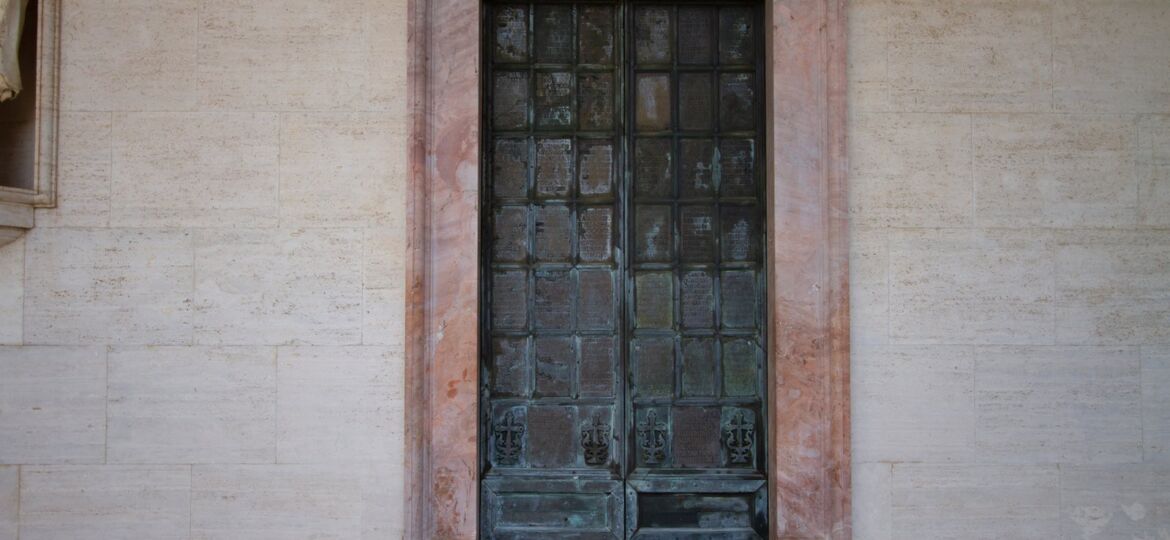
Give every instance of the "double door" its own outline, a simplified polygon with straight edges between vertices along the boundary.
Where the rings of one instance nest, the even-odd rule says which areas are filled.
[[[762,6],[746,2],[539,1],[523,3],[487,3],[484,7],[484,139],[480,463],[481,483],[480,522],[482,538],[766,538],[765,269],[762,103]]]

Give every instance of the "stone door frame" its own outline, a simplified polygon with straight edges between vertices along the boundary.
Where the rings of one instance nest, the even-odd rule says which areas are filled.
[[[845,126],[846,0],[766,0],[767,60],[768,302],[769,512],[772,539],[851,538],[848,240]],[[406,538],[474,539],[478,526],[479,266],[481,7],[477,0],[411,0],[408,6],[410,146],[410,173],[407,196],[406,387]]]

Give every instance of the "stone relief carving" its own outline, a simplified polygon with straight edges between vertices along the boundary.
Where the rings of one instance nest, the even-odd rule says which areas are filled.
[[[20,75],[18,49],[21,39],[28,0],[0,0],[0,102],[11,100],[22,90],[22,83]]]

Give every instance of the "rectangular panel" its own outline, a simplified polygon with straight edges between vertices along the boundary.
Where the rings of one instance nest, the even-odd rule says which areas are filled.
[[[535,60],[539,63],[553,63],[562,64],[572,62],[576,47],[574,46],[575,28],[572,5],[557,5],[537,4],[535,8],[534,23],[535,28],[534,51]]]
[[[636,60],[638,64],[667,64],[671,62],[673,49],[672,28],[672,8],[664,6],[640,6],[635,8],[634,46],[636,53]]]
[[[529,156],[528,140],[522,139],[499,138],[495,142],[492,157],[492,175],[493,195],[497,198],[526,198],[528,186]]]
[[[579,161],[579,192],[582,197],[591,198],[608,198],[612,193],[614,182],[614,149],[611,141],[591,141],[580,142]]]
[[[715,148],[714,141],[709,139],[685,139],[680,141],[680,196],[686,198],[709,197],[714,194]]]
[[[719,55],[721,64],[740,65],[749,65],[754,62],[757,43],[755,33],[756,15],[751,7],[731,6],[719,9]]]
[[[671,75],[663,73],[640,73],[635,76],[636,81],[635,110],[636,115],[635,126],[638,131],[657,131],[670,130],[672,123],[672,100]]]
[[[511,479],[487,478],[483,482],[481,538],[498,540],[529,540],[537,538],[566,538],[576,540],[608,540],[625,538],[623,513],[624,501],[622,486],[619,481],[560,477],[545,475]]]
[[[540,270],[535,273],[533,317],[535,327],[539,330],[570,330],[575,306],[574,297],[575,287],[571,272],[564,270]]]
[[[494,338],[492,342],[492,360],[490,370],[492,390],[493,394],[500,396],[515,397],[528,397],[531,392],[530,384],[532,371],[528,351],[528,338]]]
[[[680,206],[680,228],[681,232],[680,249],[680,259],[685,262],[715,262],[715,238],[716,212],[715,207],[706,205],[698,206]]]
[[[615,20],[616,10],[614,6],[598,5],[580,6],[579,35],[579,63],[584,64],[613,64],[616,43]]]
[[[742,271],[723,271],[721,278],[721,311],[722,323],[725,328],[751,329],[757,327],[760,308],[760,299],[756,289],[756,275],[752,270]]]
[[[538,337],[535,341],[535,349],[536,365],[535,380],[536,384],[535,397],[567,397],[572,395],[574,374],[576,363],[576,353],[573,339],[566,337]]]
[[[561,406],[531,406],[528,411],[527,424],[529,447],[527,455],[530,466],[537,468],[566,468],[576,464],[578,442],[576,426],[577,422],[575,407]]]
[[[580,124],[579,128],[583,131],[606,131],[612,129],[614,124],[615,89],[614,76],[610,73],[587,73],[579,76],[580,99],[579,112]]]
[[[673,414],[674,427],[672,440],[674,465],[683,468],[716,468],[721,466],[721,409],[710,407],[675,407]]]
[[[752,340],[736,338],[723,341],[722,346],[722,363],[724,395],[731,397],[744,397],[757,395],[759,387],[758,369],[760,358],[760,352],[756,344]]]
[[[481,351],[487,416],[483,419],[481,532],[484,538],[754,538],[764,536],[763,415],[762,361],[763,235],[758,59],[761,9],[748,3],[589,2],[488,3],[484,78],[488,197],[482,235],[490,278],[484,298],[487,338]]]
[[[625,179],[619,174],[625,169],[623,127],[625,75],[620,57],[624,8],[619,3],[592,2],[487,3],[484,67],[485,186],[489,187],[481,216],[486,284],[483,305],[486,337],[480,358],[484,416],[480,424],[481,537],[496,539],[564,538],[577,539],[624,538],[624,499],[620,483],[626,449],[618,443],[624,421],[623,287],[624,271],[619,264]]]
[[[708,397],[713,397],[717,396],[718,382],[716,373],[715,340],[711,338],[692,338],[682,340],[682,366],[681,393],[683,398]]]
[[[673,394],[674,368],[674,341],[669,338],[645,337],[638,339],[634,342],[632,360],[634,375],[633,383],[634,387],[633,395],[638,398],[669,397]]]
[[[491,323],[494,328],[501,329],[516,330],[526,328],[528,321],[527,290],[528,284],[526,271],[498,271],[492,275]]]
[[[713,129],[714,105],[714,87],[711,74],[707,73],[681,73],[679,77],[679,129],[686,131],[700,131]]]
[[[679,63],[691,65],[708,65],[712,63],[713,35],[712,9],[708,7],[687,7],[678,8],[678,33],[684,38],[679,40]]]
[[[702,270],[692,270],[683,272],[680,279],[680,318],[681,326],[685,329],[705,329],[714,327],[715,317],[714,279],[710,271]]]
[[[528,207],[503,207],[495,210],[493,218],[493,262],[523,262],[527,260],[528,254]]]
[[[580,291],[579,295],[580,303],[578,314],[578,329],[584,331],[611,331],[615,330],[616,301],[613,271],[603,268],[582,268],[578,276]]]
[[[634,167],[635,198],[666,198],[671,197],[673,190],[672,144],[670,139],[655,139],[639,138],[635,144]]]
[[[635,309],[636,313],[635,322],[636,327],[640,329],[668,329],[672,327],[674,318],[673,313],[674,304],[672,274],[668,272],[644,272],[637,275],[635,279]]]
[[[537,72],[535,80],[535,112],[537,129],[549,129],[554,130],[561,129],[571,126],[573,119],[573,105],[574,75],[569,72]]]
[[[722,256],[724,261],[733,262],[759,261],[759,254],[761,233],[758,211],[755,207],[739,206],[727,206],[722,209],[721,230],[721,238]]]
[[[525,72],[511,72],[503,71],[494,74],[492,126],[496,129],[505,130],[524,129],[528,124],[529,73]]]
[[[680,490],[678,481],[668,478],[633,479],[626,483],[627,522],[632,538],[704,540],[719,539],[767,539],[767,489],[765,479],[731,475],[716,477],[688,475],[685,484],[690,489]]]
[[[552,262],[566,262],[572,257],[573,218],[569,207],[562,205],[543,205],[534,207],[533,215],[535,230],[535,257],[537,261]]]
[[[630,18],[634,25],[630,43],[637,61],[627,69],[633,82],[626,88],[633,128],[630,143],[633,202],[625,225],[632,254],[629,264],[634,300],[626,330],[635,338],[631,351],[627,431],[632,433],[631,455],[627,455],[627,523],[630,538],[767,538],[765,474],[760,457],[765,399],[762,383],[764,328],[760,321],[764,295],[764,213],[760,150],[762,137],[759,61],[761,9],[748,3],[636,4]],[[670,99],[670,118],[653,107]]]
[[[719,76],[720,104],[719,122],[722,131],[746,131],[754,129],[757,117],[756,109],[755,79],[753,74],[743,73],[724,73]]]
[[[512,5],[508,6],[501,6],[496,11],[494,19],[494,42],[493,53],[495,61],[501,63],[520,63],[528,61],[528,8],[524,5]]]
[[[501,529],[518,528],[518,527],[563,528],[565,523],[572,523],[582,528],[591,529],[599,529],[608,526],[605,511],[598,511],[605,508],[607,494],[564,494],[560,495],[538,494],[510,494],[499,497],[499,518],[496,525]]]
[[[653,529],[686,529],[703,530],[735,528],[743,530],[740,534],[751,532],[751,524],[752,494],[663,494],[644,494],[639,500],[639,523],[645,528],[644,532],[649,533]],[[745,536],[734,536],[734,538],[745,538]]]
[[[750,139],[724,139],[720,142],[719,151],[719,162],[721,194],[726,197],[756,197],[758,193],[756,180],[755,151],[754,141]]]
[[[635,208],[635,224],[634,229],[635,257],[638,262],[663,262],[671,260],[673,251],[673,228],[671,216],[672,210],[670,206],[640,205]]]
[[[613,208],[609,206],[591,206],[580,208],[578,229],[579,239],[578,247],[580,260],[584,262],[606,262],[612,259],[614,236]]]
[[[536,157],[535,180],[537,196],[541,198],[564,198],[570,194],[573,176],[572,141],[568,139],[541,139],[536,141]]]
[[[580,352],[581,362],[579,379],[580,383],[580,395],[590,397],[610,397],[614,395],[615,374],[619,357],[617,338],[613,336],[607,336],[595,337],[591,336],[581,338]]]

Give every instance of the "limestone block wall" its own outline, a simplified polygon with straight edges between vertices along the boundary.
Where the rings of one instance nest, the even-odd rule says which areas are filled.
[[[851,168],[855,539],[996,538],[1170,538],[1170,270],[1170,3],[1163,0],[850,0],[850,150]]]
[[[406,0],[64,0],[60,206],[39,212],[31,235],[0,250],[0,540],[96,538],[397,538],[401,536],[403,197],[405,155]],[[851,0],[850,31],[855,538],[1166,538],[1170,530],[1170,3],[1162,0]]]
[[[63,0],[60,206],[37,213],[37,227],[24,239],[0,250],[0,469],[0,540],[295,538],[386,539],[402,537],[403,258],[406,137],[406,0]]]

